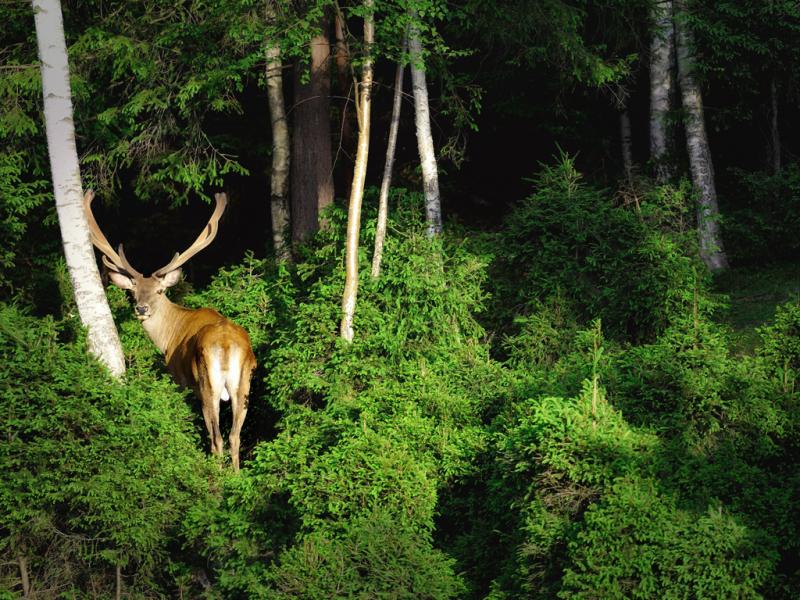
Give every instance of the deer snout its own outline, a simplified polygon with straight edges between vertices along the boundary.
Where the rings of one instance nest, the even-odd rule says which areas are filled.
[[[149,309],[150,308],[146,305],[136,305],[135,307],[135,311],[138,315],[142,316],[146,315]]]

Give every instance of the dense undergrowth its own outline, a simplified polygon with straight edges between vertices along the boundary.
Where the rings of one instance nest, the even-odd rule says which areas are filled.
[[[0,457],[0,583],[9,598],[20,592],[21,560],[39,597],[111,597],[117,568],[130,597],[337,598],[584,597],[588,598],[795,597],[800,586],[798,556],[798,374],[800,370],[800,304],[782,304],[753,354],[733,353],[729,330],[712,317],[724,304],[695,258],[687,188],[641,186],[617,195],[584,183],[567,157],[534,180],[532,192],[496,234],[453,234],[433,243],[425,238],[420,197],[395,189],[382,277],[368,276],[374,221],[364,222],[355,342],[345,345],[336,336],[343,278],[343,214],[336,211],[293,269],[252,258],[221,271],[206,289],[185,294],[185,304],[214,306],[249,329],[259,364],[243,442],[245,466],[237,476],[208,457],[193,399],[173,387],[120,292],[110,292],[130,364],[127,380],[116,384],[89,357],[68,305],[61,320],[33,317],[25,305],[4,305],[0,311],[2,450]]]

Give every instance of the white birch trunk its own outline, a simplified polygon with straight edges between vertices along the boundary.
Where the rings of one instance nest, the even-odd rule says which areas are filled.
[[[632,142],[632,136],[630,116],[626,107],[623,107],[620,113],[620,128],[621,150],[625,175],[628,185],[632,185],[633,169]]]
[[[278,43],[269,42],[266,52],[266,80],[270,118],[272,126],[273,148],[271,176],[270,203],[273,243],[277,261],[287,262],[291,260],[290,246],[288,238],[290,222],[289,207],[290,147],[290,141],[284,101],[281,52]],[[274,20],[274,8],[269,1],[267,7],[267,19]]]
[[[89,350],[117,377],[125,373],[124,356],[100,278],[82,206],[83,195],[76,147],[67,55],[60,2],[56,0],[32,0],[42,76],[45,124],[57,212],[66,261],[80,318],[88,331]]]
[[[694,76],[693,43],[693,36],[686,23],[682,21],[680,13],[675,21],[677,49],[678,77],[683,107],[685,112],[685,125],[686,141],[693,184],[698,198],[697,212],[700,255],[709,270],[715,272],[728,269],[728,262],[724,249],[718,221],[719,211],[715,186],[713,165],[705,125],[702,96]],[[683,0],[678,0],[675,5],[681,13],[684,9]]]
[[[668,180],[672,173],[668,163],[670,146],[667,119],[670,107],[670,100],[672,85],[671,68],[674,43],[673,14],[672,0],[658,0],[653,6],[654,30],[650,50],[650,159],[653,164],[657,181],[662,183]]]
[[[411,70],[415,109],[415,119],[418,148],[420,158],[426,207],[427,231],[429,237],[434,237],[442,233],[441,199],[439,190],[438,171],[431,130],[428,94],[422,49],[418,29],[413,22],[410,27],[408,40],[411,63]],[[418,20],[418,15],[412,11],[411,15],[413,20]]]
[[[376,230],[371,276],[375,278],[379,277],[388,216],[388,198],[392,180],[402,101],[402,93],[405,65],[400,61],[397,66],[394,87],[393,106],[387,146],[385,167],[379,197],[379,206]],[[402,54],[405,54],[407,46],[407,38],[404,37],[402,45]]]
[[[371,54],[374,40],[373,0],[363,0],[367,13],[364,19],[364,35],[365,57],[362,69],[362,79],[358,93],[360,99],[358,108],[359,133],[354,173],[349,203],[345,263],[346,275],[342,303],[342,319],[340,325],[340,336],[351,343],[354,335],[353,324],[358,288],[358,254],[361,212],[369,150],[369,144],[371,109],[371,97],[373,74],[373,66]]]

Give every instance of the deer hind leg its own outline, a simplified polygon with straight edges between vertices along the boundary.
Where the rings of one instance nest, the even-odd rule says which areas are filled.
[[[228,388],[231,393],[233,420],[229,438],[231,458],[233,467],[235,471],[239,472],[239,461],[240,433],[247,413],[252,369],[251,365],[246,365],[239,369],[232,369],[228,372],[236,375],[229,375],[228,382]]]
[[[219,421],[220,399],[225,382],[218,360],[213,356],[205,354],[200,362],[200,369],[202,374],[198,382],[198,394],[201,401],[203,414],[209,437],[211,452],[218,456],[223,456],[223,442]]]

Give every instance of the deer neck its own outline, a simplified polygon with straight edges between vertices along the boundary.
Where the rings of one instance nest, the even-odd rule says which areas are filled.
[[[142,323],[146,333],[151,340],[159,349],[163,353],[169,357],[170,351],[175,346],[183,328],[183,322],[187,313],[192,310],[173,303],[166,296],[161,302],[157,312]]]

